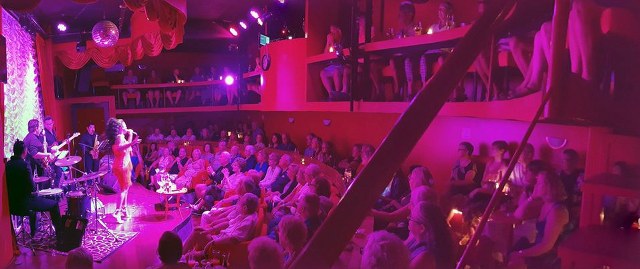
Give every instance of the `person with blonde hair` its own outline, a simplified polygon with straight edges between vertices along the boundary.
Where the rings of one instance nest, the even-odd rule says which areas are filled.
[[[400,238],[386,231],[378,231],[369,235],[365,246],[364,247],[361,260],[361,268],[366,269],[404,269],[409,268],[409,252]]]
[[[299,217],[289,215],[282,218],[278,225],[278,237],[280,244],[284,249],[285,257],[284,255],[285,263],[285,267],[289,266],[291,263],[297,256],[307,242],[307,228],[303,220]]]
[[[278,243],[271,239],[265,236],[254,239],[249,245],[248,248],[248,255],[249,265],[251,269],[280,269],[284,268],[284,262],[283,251],[281,247]]]

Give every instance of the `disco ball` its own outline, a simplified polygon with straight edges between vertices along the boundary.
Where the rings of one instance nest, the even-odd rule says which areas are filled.
[[[98,47],[106,48],[115,46],[119,38],[119,31],[117,26],[112,22],[107,20],[103,20],[95,24],[92,30],[92,38]]]

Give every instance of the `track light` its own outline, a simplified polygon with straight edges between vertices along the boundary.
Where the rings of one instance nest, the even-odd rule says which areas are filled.
[[[238,33],[236,29],[232,27],[231,28],[230,26],[229,31],[233,36],[238,36]]]
[[[257,21],[260,26],[264,25],[263,24],[263,22],[261,18],[257,18]]]
[[[258,19],[260,16],[258,12],[254,10],[252,10],[251,9],[250,14],[254,19]]]
[[[245,22],[241,21],[240,20],[239,24],[242,28],[246,30],[247,28],[247,26]]]

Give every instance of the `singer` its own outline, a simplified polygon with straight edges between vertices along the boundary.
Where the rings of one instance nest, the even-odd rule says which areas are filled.
[[[106,133],[114,155],[113,169],[113,173],[116,177],[121,190],[120,195],[120,201],[113,216],[120,223],[124,222],[122,218],[128,218],[127,205],[127,200],[128,190],[132,183],[131,179],[132,171],[131,155],[132,145],[140,143],[140,140],[135,132],[127,128],[125,122],[121,119],[110,118],[108,122],[107,121]]]

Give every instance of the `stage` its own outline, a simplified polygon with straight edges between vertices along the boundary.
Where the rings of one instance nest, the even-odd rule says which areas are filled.
[[[162,195],[149,190],[136,183],[131,187],[129,195],[129,211],[132,216],[122,224],[118,224],[110,214],[115,210],[116,203],[119,199],[119,195],[97,195],[105,206],[107,214],[103,219],[108,228],[115,231],[130,232],[137,232],[135,236],[114,251],[99,263],[94,263],[94,268],[145,268],[159,263],[157,248],[158,241],[162,233],[168,230],[175,230],[184,238],[191,230],[191,220],[190,209],[186,206],[180,207],[181,215],[178,210],[170,211],[165,218],[165,211],[156,211],[153,205],[164,201]],[[20,247],[21,253],[8,268],[64,268],[66,258],[65,254],[57,254],[51,251],[36,251],[35,257],[28,248]],[[85,241],[87,235],[94,227],[92,223],[85,234]],[[61,201],[62,214],[65,207]]]

